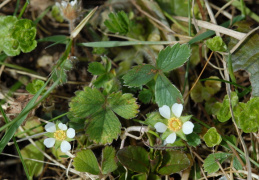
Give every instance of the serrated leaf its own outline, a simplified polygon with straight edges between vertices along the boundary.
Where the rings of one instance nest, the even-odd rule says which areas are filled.
[[[227,158],[231,156],[231,154],[229,153],[212,153],[214,154],[210,154],[204,161],[204,170],[210,174],[218,171],[219,170],[219,166],[216,161],[220,161],[218,162],[220,163],[224,162]]]
[[[108,101],[109,105],[112,110],[113,111],[120,116],[126,119],[130,119],[135,117],[138,112],[138,107],[139,107],[136,102],[136,99],[132,97],[134,96],[131,94],[122,94],[121,92],[117,92],[117,93],[110,94],[108,97]]]
[[[89,87],[85,87],[83,91],[80,91],[76,92],[76,95],[72,100],[69,105],[70,107],[70,111],[77,117],[79,117],[84,118],[94,114],[95,113],[101,110],[102,107],[105,101],[105,98],[102,93],[98,90],[94,88],[93,89]]]
[[[117,157],[121,163],[129,169],[136,172],[142,173],[148,172],[149,168],[149,164],[148,153],[144,148],[137,146],[129,146],[119,150],[117,154]]]
[[[192,134],[186,135],[186,137],[188,145],[195,147],[201,144],[201,141],[199,135],[195,133],[190,133]]]
[[[112,143],[113,139],[117,139],[117,138],[121,131],[120,132],[121,125],[119,120],[117,117],[111,110],[106,109],[99,112],[89,119],[90,122],[89,123],[86,130],[86,134],[88,134],[90,139],[97,143],[103,144]]]
[[[111,172],[112,172],[117,169],[116,159],[115,154],[115,149],[113,147],[107,146],[103,149],[102,154],[102,165],[101,163],[102,174],[107,174]]]
[[[98,77],[93,83],[96,88],[100,88],[104,86],[105,84],[106,83],[111,80],[114,76],[112,73],[105,73],[107,74],[103,74]]]
[[[247,37],[246,39],[239,47],[231,56],[232,60],[233,71],[235,72],[239,70],[244,70],[248,72],[250,76],[249,78],[251,83],[252,89],[252,96],[259,96],[259,62],[258,60],[259,56],[259,34],[256,32]],[[254,23],[246,21],[243,21],[235,23],[235,27],[237,27],[236,31],[247,33],[252,30],[253,24]],[[235,46],[238,42],[238,40],[229,37],[225,42],[226,42],[229,48],[230,49]]]
[[[224,98],[223,102],[221,107],[217,113],[217,118],[220,122],[224,122],[229,120],[231,116],[230,107],[228,95],[227,94]],[[231,92],[231,102],[232,108],[234,108],[238,102],[238,97],[236,93],[235,92]]]
[[[129,30],[130,21],[127,15],[124,11],[121,11],[117,13],[110,13],[109,15],[109,19],[105,20],[104,22],[105,26],[109,29],[110,32],[117,33],[117,32],[121,34],[126,34]]]
[[[212,51],[219,51],[223,52],[227,51],[227,47],[226,45],[220,36],[216,36],[212,38],[207,40],[205,43],[208,48]]]
[[[88,70],[91,74],[96,75],[101,75],[106,73],[105,67],[99,62],[93,62],[89,64]]]
[[[93,152],[89,149],[85,150],[84,150],[77,153],[75,158],[73,164],[75,168],[75,170],[82,172],[87,172],[92,174],[97,175],[100,173],[99,166],[96,158]]]
[[[189,167],[190,165],[190,161],[185,153],[184,153],[180,151],[169,151],[171,152],[167,152],[163,155],[163,159],[162,164],[158,172],[159,174],[164,175],[169,175],[175,173],[177,173]]]
[[[239,124],[241,129],[246,133],[257,132],[259,127],[259,97],[253,97],[255,98],[251,98],[247,103],[244,109],[240,114],[240,115],[238,118]]]
[[[126,85],[136,87],[144,85],[148,82],[153,79],[153,78],[157,72],[156,68],[154,66],[146,64],[147,65],[143,64],[136,66],[130,70],[122,77]]]
[[[203,138],[205,142],[208,147],[212,147],[220,144],[222,140],[221,136],[217,131],[215,127],[211,127],[213,128],[210,128],[207,132],[203,137]]]
[[[155,90],[155,94],[156,102],[160,108],[161,107],[164,105],[166,105],[170,107],[175,103],[182,104],[183,102],[183,98],[180,92],[163,74],[159,74],[156,81]]]
[[[178,43],[173,46],[172,47],[168,46],[158,54],[157,63],[157,67],[163,71],[164,72],[168,72],[181,66],[187,61],[191,54],[191,50],[188,44],[185,44],[181,45]]]
[[[36,94],[39,90],[44,84],[44,81],[37,79],[36,79],[31,82],[33,83],[29,83],[26,87],[26,90],[32,94]]]
[[[21,153],[24,159],[28,157],[28,161],[27,158],[25,161],[25,163],[29,171],[29,174],[32,176],[38,176],[42,173],[44,164],[39,162],[29,160],[30,159],[34,159],[42,161],[44,160],[44,156],[34,145],[30,144],[26,146],[21,150]],[[43,151],[45,150],[45,146],[43,145],[42,141],[35,141],[36,145]]]

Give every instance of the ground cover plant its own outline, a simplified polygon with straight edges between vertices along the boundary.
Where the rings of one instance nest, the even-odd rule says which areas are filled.
[[[99,1],[5,0],[0,2],[0,103],[0,179],[177,179],[259,179],[259,46],[258,42],[259,3],[255,1],[231,0],[210,1],[204,0],[193,1],[189,0],[115,0]]]

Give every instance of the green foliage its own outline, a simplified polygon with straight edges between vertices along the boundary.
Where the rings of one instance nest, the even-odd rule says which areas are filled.
[[[36,29],[33,24],[31,20],[25,19],[19,19],[19,20],[14,16],[0,16],[0,39],[1,37],[0,46],[0,52],[3,51],[9,56],[14,56],[19,55],[21,51],[25,53],[29,52],[36,48],[37,44],[36,39],[35,41],[36,33]]]
[[[226,45],[220,36],[216,36],[212,38],[207,40],[206,43],[206,45],[210,50],[215,51],[225,52],[227,51],[227,47]]]
[[[190,165],[190,161],[185,153],[184,153],[180,151],[174,151],[172,152],[166,152],[163,156],[162,164],[161,165],[158,171],[159,174],[164,175],[170,175],[170,174],[179,172],[189,167]]]
[[[208,147],[212,147],[220,144],[222,140],[221,136],[217,131],[215,127],[212,127],[212,129],[211,127],[203,137],[203,139]]]
[[[74,165],[76,170],[82,172],[87,172],[96,175],[98,175],[100,172],[97,160],[93,152],[89,149],[85,150],[84,150],[77,153],[75,158],[74,159],[73,165]]]
[[[178,43],[171,47],[169,46],[167,46],[164,50],[160,51],[160,52],[157,59],[157,67],[164,72],[168,72],[173,70],[183,65],[189,58],[191,54],[191,51],[189,46],[190,45],[186,44],[181,45]]]
[[[115,149],[113,147],[107,146],[103,149],[102,154],[102,165],[101,163],[102,174],[107,174],[112,172],[117,169],[116,159],[115,154]]]
[[[201,141],[199,135],[195,133],[190,133],[192,134],[186,135],[186,137],[188,145],[195,147],[201,144]]]
[[[119,150],[117,154],[117,157],[121,163],[129,169],[136,172],[140,172],[147,173],[149,169],[149,162],[148,153],[144,148],[137,146],[129,146]]]
[[[149,89],[144,88],[139,92],[138,99],[145,104],[147,104],[152,100],[153,96],[153,92]]]
[[[228,96],[227,94],[224,98],[223,102],[221,106],[221,107],[217,113],[217,118],[220,122],[224,122],[229,120],[231,116],[230,107],[230,105]],[[238,102],[238,97],[236,93],[235,92],[231,92],[231,104],[233,109],[237,104]]]
[[[156,82],[155,91],[156,102],[160,108],[161,107],[164,105],[166,105],[170,107],[175,103],[179,103],[182,104],[183,102],[183,98],[179,90],[167,79],[165,75],[161,74],[163,75],[158,75]]]
[[[31,177],[36,176],[36,177],[40,175],[41,174],[43,170],[43,166],[44,164],[39,162],[28,160],[30,159],[34,159],[42,161],[44,160],[44,155],[32,144],[30,144],[26,146],[21,150],[21,153],[24,159],[27,158],[29,159],[24,161],[29,170],[29,173]],[[45,150],[45,146],[43,145],[42,141],[37,141],[35,142],[37,146],[38,147],[43,151]]]
[[[29,83],[26,87],[26,89],[29,93],[33,94],[36,94],[43,85],[44,85],[44,81],[37,79],[36,79],[31,82],[33,83]],[[45,92],[44,90],[43,93]]]
[[[204,161],[204,170],[210,174],[218,171],[219,169],[219,165],[217,164],[217,160],[220,164],[222,163],[228,158],[232,155],[229,153],[212,153],[214,154],[210,154]]]
[[[114,113],[115,113],[124,118],[129,119],[135,117],[138,111],[138,106],[136,103],[136,99],[130,94],[123,94],[120,92],[114,93],[107,95],[102,94],[99,90],[95,89],[96,88],[85,87],[83,91],[76,92],[76,96],[72,100],[70,104],[70,110],[74,116],[82,118],[87,118],[89,123],[86,129],[86,133],[88,134],[90,139],[102,144],[111,143],[113,139],[117,138],[120,132],[121,125],[119,120]]]
[[[126,34],[129,32],[130,26],[130,21],[127,15],[124,11],[121,11],[117,13],[110,13],[109,15],[109,19],[105,20],[104,22],[105,26],[109,29],[109,31],[113,33]]]

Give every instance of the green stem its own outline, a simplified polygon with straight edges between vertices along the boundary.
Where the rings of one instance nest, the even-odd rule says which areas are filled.
[[[228,57],[228,61],[227,62],[229,74],[232,81],[233,82],[236,84],[236,80],[233,70],[232,61],[231,57],[231,53],[229,52],[227,53],[229,53]]]
[[[243,16],[246,17],[246,8],[244,0],[240,0],[241,7],[241,11]]]
[[[15,9],[13,15],[14,16],[16,16],[17,13],[19,8],[20,0],[17,0]]]
[[[25,11],[29,3],[28,2],[27,0],[23,7],[18,17],[18,19],[20,19]]]

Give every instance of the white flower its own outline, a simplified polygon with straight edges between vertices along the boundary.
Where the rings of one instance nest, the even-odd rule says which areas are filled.
[[[69,142],[66,140],[69,138],[74,138],[75,134],[75,130],[73,128],[69,128],[69,130],[66,125],[62,123],[59,123],[58,126],[59,129],[57,131],[56,124],[50,122],[45,125],[45,130],[50,133],[53,133],[53,138],[46,138],[44,141],[44,145],[48,148],[49,148],[53,147],[56,141],[60,141],[61,143],[60,147],[62,152],[66,153],[67,151],[71,150],[71,146]]]
[[[172,107],[170,111],[170,109],[171,108],[166,105],[165,105],[160,108],[159,109],[160,115],[169,120],[167,125],[161,122],[157,122],[154,127],[155,127],[156,131],[160,133],[163,133],[168,129],[173,132],[165,139],[164,144],[170,143],[174,143],[176,139],[176,133],[181,133],[180,131],[181,129],[184,134],[191,134],[193,131],[194,125],[192,122],[188,121],[183,123],[180,118],[183,110],[183,106],[184,105],[175,103]]]

